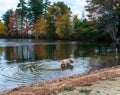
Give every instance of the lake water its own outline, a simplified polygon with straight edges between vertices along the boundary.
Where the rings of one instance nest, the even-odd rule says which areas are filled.
[[[98,69],[112,66],[120,64],[119,63],[119,58],[120,54],[119,49],[119,43],[105,44],[87,43],[83,43],[76,41],[53,41],[33,40],[27,39],[23,40],[19,40],[17,39],[11,40],[1,39],[0,42],[0,91],[7,91],[20,86],[24,86],[41,82],[54,80],[59,78],[63,78],[78,74],[81,75],[90,71]],[[69,68],[61,69],[60,64],[60,60],[62,59],[71,57],[71,56],[75,58],[75,62],[72,64],[73,68]]]

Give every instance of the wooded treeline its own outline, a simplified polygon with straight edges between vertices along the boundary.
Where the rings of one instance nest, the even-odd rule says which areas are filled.
[[[32,38],[41,39],[54,40],[59,39],[72,40],[91,41],[119,41],[120,39],[120,0],[87,0],[88,4],[85,8],[87,12],[89,12],[87,20],[85,17],[79,18],[78,19],[77,15],[72,16],[72,13],[70,8],[63,2],[59,2],[51,4],[52,3],[48,0],[28,0],[28,2],[25,2],[25,0],[19,0],[19,2],[17,5],[16,10],[8,9],[5,13],[2,18],[3,18],[4,23],[0,22],[0,35],[1,37],[12,38]]]

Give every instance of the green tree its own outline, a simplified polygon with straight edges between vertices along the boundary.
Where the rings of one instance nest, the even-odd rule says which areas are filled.
[[[14,10],[10,9],[9,10],[8,9],[2,17],[3,20],[5,25],[8,29],[8,32],[9,30],[8,26],[9,28],[9,23],[11,16],[12,18],[13,11]]]
[[[49,0],[45,0],[44,5],[43,9],[44,7],[43,11],[43,15],[46,16],[46,14],[47,10],[50,5],[51,2]]]
[[[118,36],[120,40],[120,5],[119,5],[116,10],[117,16],[118,14],[118,20],[119,18],[118,23],[118,27],[117,25],[118,29]]]
[[[22,31],[24,27],[24,22],[26,21],[27,11],[28,11],[27,4],[25,1],[26,0],[19,0],[19,2],[17,6],[16,12],[18,13],[20,21],[20,29],[18,29]]]
[[[77,35],[77,39],[84,41],[96,41],[103,37],[103,33],[102,32],[98,30],[98,23],[95,21],[89,21],[86,19],[78,19],[76,15],[73,19],[73,30]]]
[[[86,9],[89,13],[88,18],[89,16],[89,19],[93,21],[98,20],[100,24],[104,25],[100,28],[103,30],[107,30],[105,31],[109,33],[112,40],[115,41],[117,40],[117,25],[119,20],[118,19],[118,15],[116,13],[116,9],[120,4],[119,0],[87,0],[88,2],[88,6],[86,6]]]
[[[55,34],[56,29],[55,24],[55,18],[51,15],[47,13],[46,16],[45,30],[46,32],[46,39],[50,40],[54,40],[56,37],[56,32]]]
[[[53,4],[53,9],[55,10],[54,14],[57,16],[58,15],[63,15],[67,13],[70,13],[71,12],[69,7],[65,4],[63,3],[65,2],[59,2],[61,1],[58,2]]]
[[[89,22],[85,19],[81,20],[77,20],[75,23],[74,27],[76,32],[77,32],[78,38],[78,39],[85,40],[90,40],[91,35],[90,34],[91,32],[89,26]]]
[[[73,18],[73,30],[77,35],[77,39],[79,35],[78,35],[81,30],[80,31],[81,23],[80,18],[79,20],[77,15],[76,14]]]
[[[36,22],[38,18],[42,15],[43,15],[43,11],[44,5],[43,0],[29,0],[28,4],[29,6],[29,17],[28,15],[29,19],[29,22],[30,20],[31,24]]]

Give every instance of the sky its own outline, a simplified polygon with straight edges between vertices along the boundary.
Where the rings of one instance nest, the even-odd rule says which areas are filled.
[[[51,4],[54,2],[62,1],[63,2],[69,7],[70,7],[73,15],[78,15],[79,18],[81,18],[83,11],[85,15],[86,13],[84,9],[84,6],[87,5],[86,0],[48,0],[52,3]],[[17,5],[19,1],[20,0],[0,0],[0,20],[2,16],[8,9],[12,9],[15,10]]]

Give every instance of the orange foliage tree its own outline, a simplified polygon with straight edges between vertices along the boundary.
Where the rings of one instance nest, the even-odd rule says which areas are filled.
[[[45,21],[42,19],[38,19],[35,24],[34,27],[34,35],[37,37],[45,37],[46,34],[45,29]]]
[[[18,22],[17,24],[18,16],[15,12],[10,19],[9,24],[9,32],[15,32],[13,31],[17,30],[18,26],[17,28]]]

